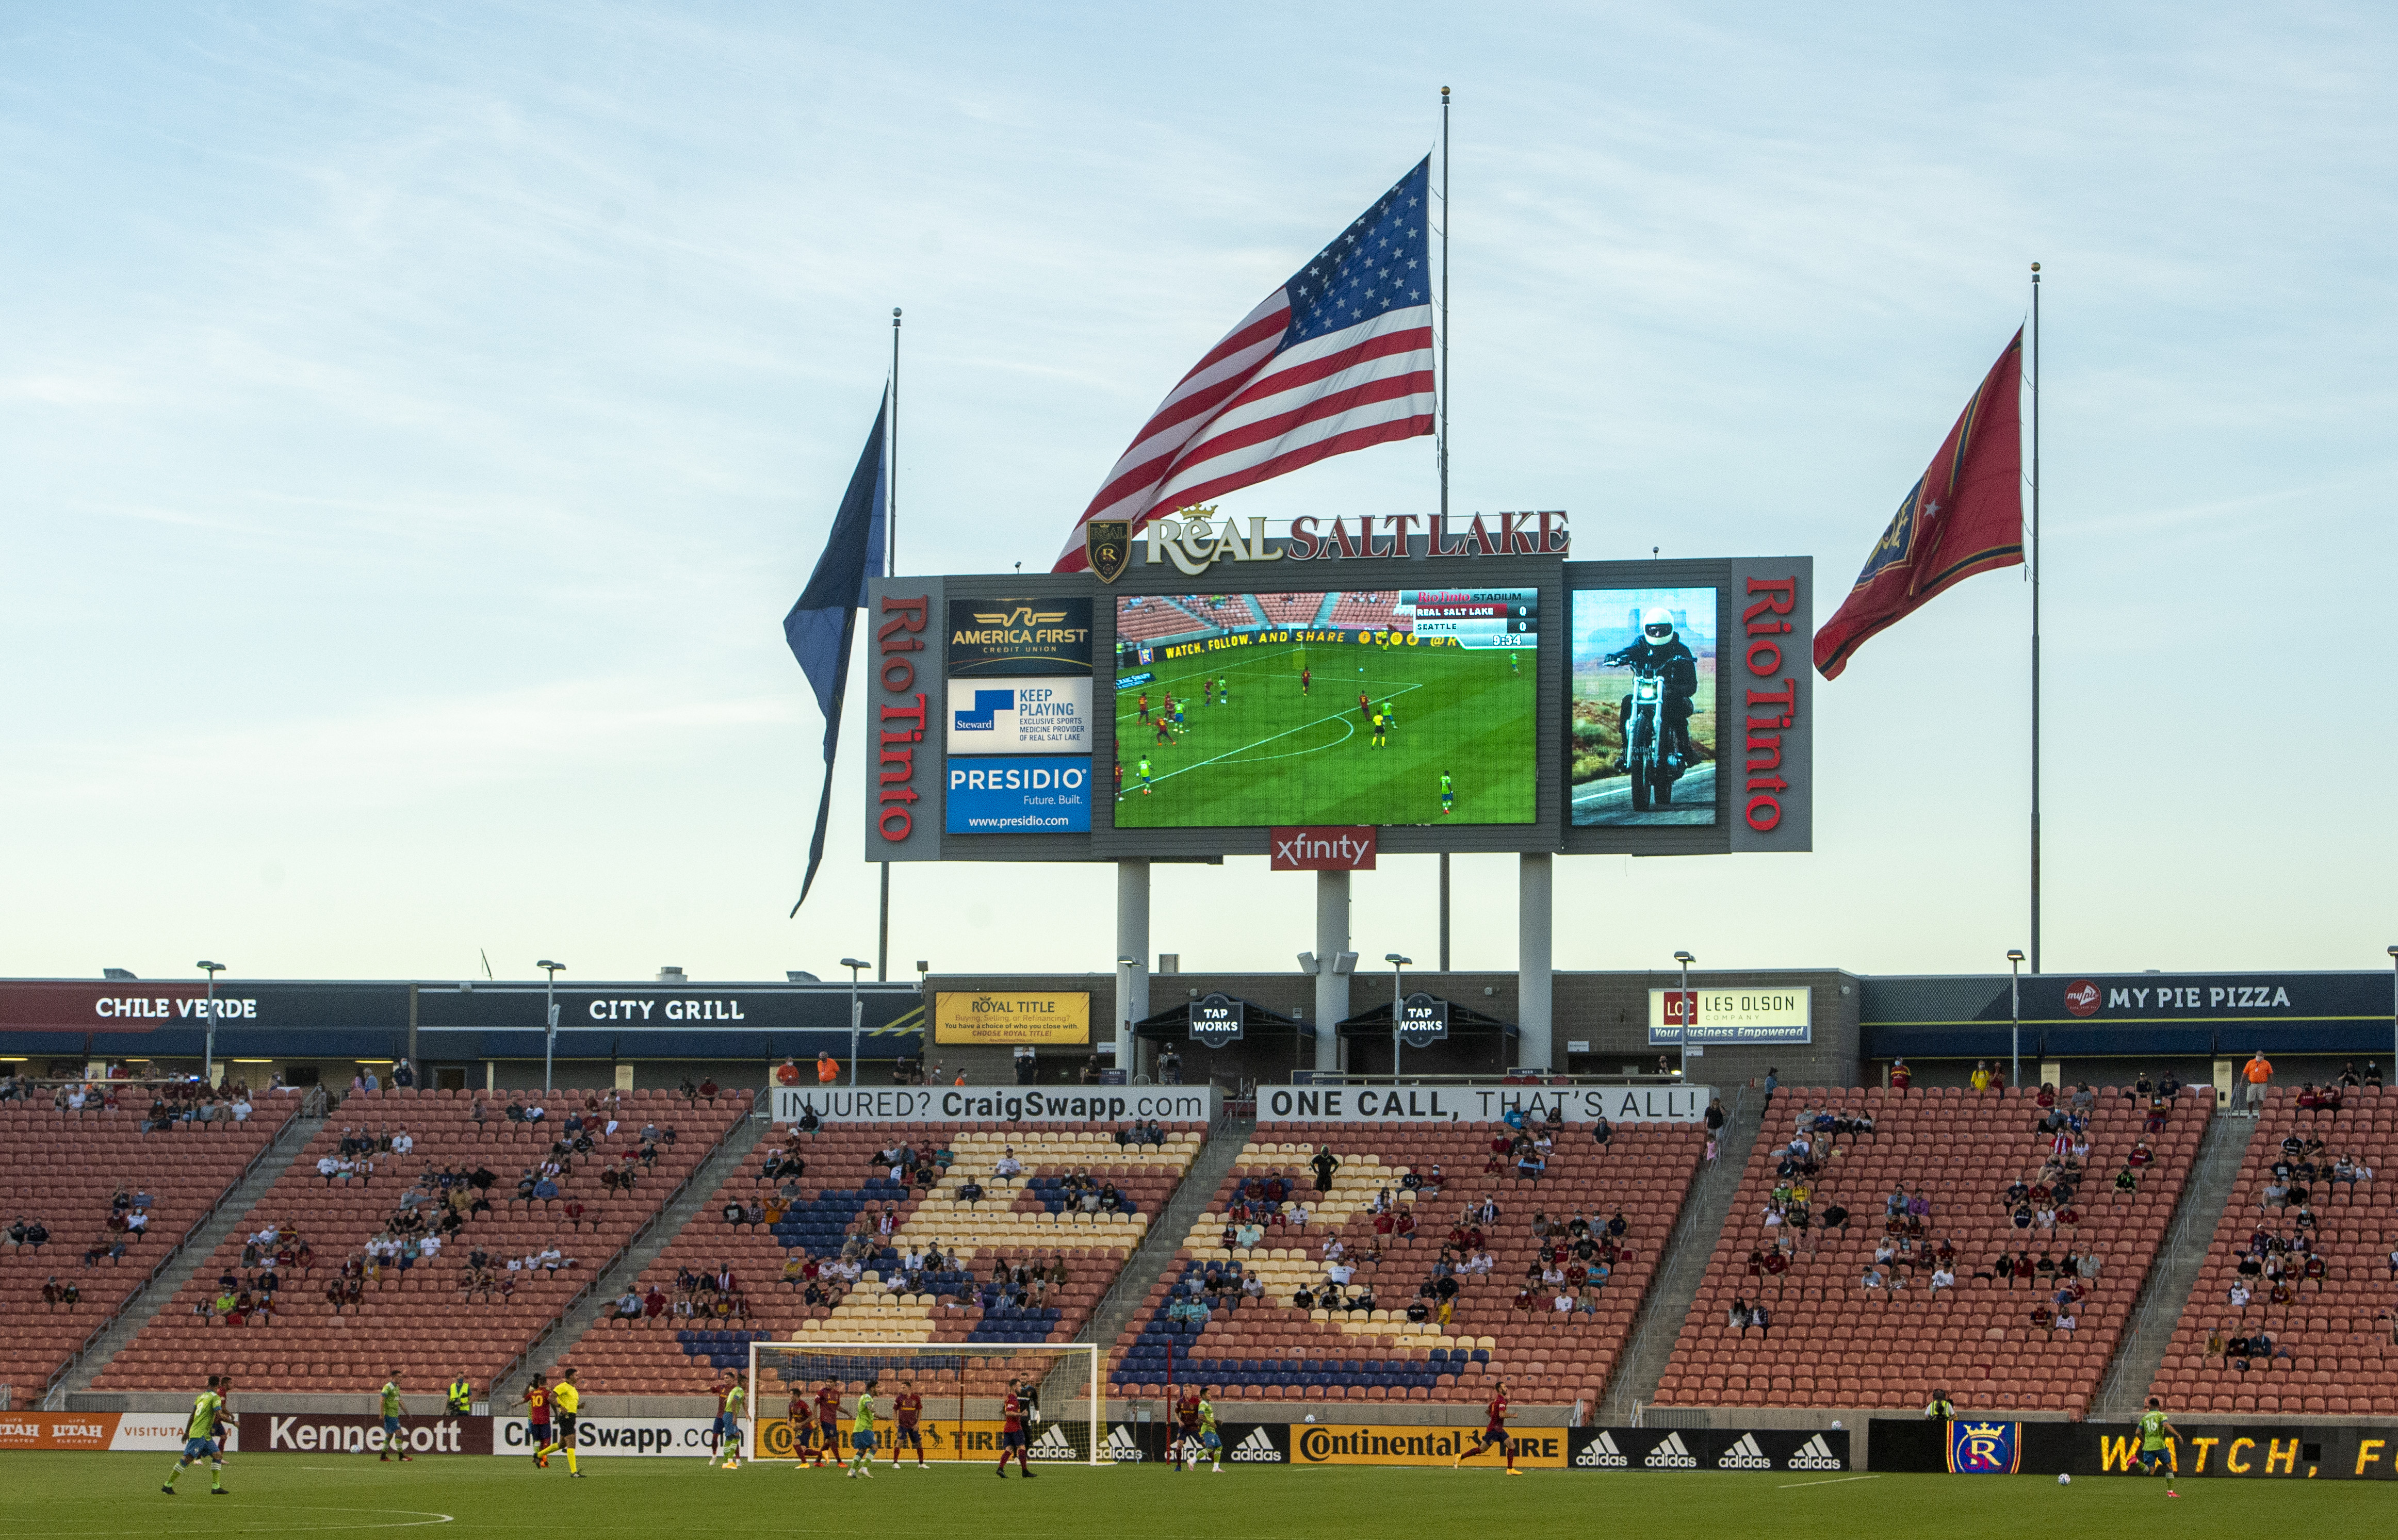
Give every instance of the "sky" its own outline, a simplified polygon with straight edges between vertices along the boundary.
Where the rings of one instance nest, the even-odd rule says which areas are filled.
[[[856,761],[842,768],[827,872],[794,921],[822,725],[781,635],[871,420],[904,306],[897,558],[904,572],[1043,569],[1133,429],[1199,354],[1435,143],[1438,87],[1454,87],[1450,410],[1455,507],[1570,509],[1577,556],[1812,555],[1827,610],[2029,305],[2028,264],[2043,262],[2044,964],[2054,971],[2387,967],[2398,730],[2384,704],[2391,575],[2396,13],[2372,6],[1217,6],[1174,15],[1098,6],[136,5],[104,10],[0,1],[0,975],[185,977],[201,956],[263,976],[530,976],[545,956],[583,978],[766,978],[873,953],[876,869],[863,861]],[[1839,966],[1869,973],[1995,970],[2028,935],[2028,587],[2015,571],[1974,578],[1871,643],[1819,690],[1812,855],[1558,862],[1559,968]],[[894,972],[1111,968],[1111,867],[895,867]],[[1278,969],[1312,943],[1313,881],[1246,858],[1156,874],[1152,943],[1192,969]],[[1435,496],[1428,440],[1349,455],[1225,502],[1244,516],[1425,511]],[[1355,949],[1429,957],[1436,944],[1433,860],[1408,857],[1354,878]],[[1516,966],[1515,857],[1457,858],[1456,966]]]

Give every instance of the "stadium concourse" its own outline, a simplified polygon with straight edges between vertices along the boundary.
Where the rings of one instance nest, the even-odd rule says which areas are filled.
[[[9,1218],[0,1268],[0,1380],[18,1409],[35,1404],[85,1345],[152,1278],[179,1242],[216,1207],[296,1113],[298,1095],[275,1092],[251,1103],[246,1093],[209,1101],[205,1121],[189,1097],[158,1101],[152,1087],[102,1081],[0,1102],[0,1185]]]
[[[1904,1091],[1782,1087],[1770,1098],[1741,1188],[1655,1397],[1661,1406],[1921,1408],[1941,1389],[1975,1411],[2083,1413],[2108,1365],[2172,1216],[2213,1108],[2209,1097],[2183,1092],[2162,1106],[2111,1087],[2084,1093],[2087,1133],[2043,1126],[2074,1115],[2071,1091],[2051,1109],[2019,1089],[1976,1092],[1951,1087]],[[2079,1190],[2059,1194],[2058,1178],[2079,1172]]]
[[[995,1389],[1013,1369],[1004,1357],[1009,1344],[1071,1341],[1181,1180],[1205,1134],[1197,1124],[1161,1129],[1159,1145],[1119,1145],[1111,1133],[979,1124],[874,1124],[782,1129],[746,1159],[628,1291],[642,1310],[604,1315],[563,1359],[591,1394],[703,1394],[721,1372],[748,1373],[749,1342],[958,1344],[986,1367],[968,1374],[968,1389]],[[1079,1195],[1085,1183],[1098,1197],[1113,1189],[1114,1204],[1088,1212]],[[932,1185],[920,1185],[908,1162],[918,1163]]]
[[[1700,1163],[1705,1134],[1695,1125],[1620,1124],[1601,1145],[1589,1124],[1564,1123],[1548,1132],[1537,1177],[1509,1149],[1518,1133],[1501,1123],[1383,1127],[1368,1124],[1273,1123],[1248,1144],[1109,1357],[1114,1395],[1164,1395],[1168,1386],[1196,1386],[1238,1416],[1245,1402],[1482,1401],[1502,1377],[1518,1401],[1597,1404]],[[1317,1190],[1319,1151],[1334,1157],[1328,1189]]]
[[[2398,1224],[2386,1195],[2398,1152],[2398,1098],[2378,1085],[2347,1088],[2328,1108],[2312,1091],[2274,1088],[2247,1148],[2238,1180],[2214,1228],[2211,1251],[2150,1390],[2175,1406],[2216,1413],[2391,1416],[2398,1412],[2398,1322],[2393,1322],[2392,1282],[2398,1280]]]
[[[370,1390],[396,1367],[420,1390],[462,1371],[486,1386],[542,1333],[750,1109],[749,1091],[697,1102],[664,1091],[519,1093],[402,1089],[352,1093],[216,1251],[93,1382],[95,1391],[189,1390],[195,1364],[230,1373],[250,1391]],[[541,1121],[516,1121],[505,1114],[512,1104],[546,1108]],[[415,1252],[450,1230],[430,1255]],[[535,1184],[553,1166],[548,1195]]]

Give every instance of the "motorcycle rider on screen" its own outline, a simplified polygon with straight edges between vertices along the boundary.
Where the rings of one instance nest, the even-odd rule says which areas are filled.
[[[1664,685],[1664,716],[1670,734],[1666,743],[1669,764],[1677,772],[1691,762],[1691,745],[1688,724],[1693,710],[1697,680],[1695,656],[1678,636],[1670,611],[1653,606],[1642,611],[1640,635],[1631,645],[1603,658],[1604,663],[1658,675]],[[1619,728],[1624,730],[1624,747],[1619,755],[1618,770],[1629,770],[1630,742],[1628,730],[1633,698],[1627,694],[1620,703]]]

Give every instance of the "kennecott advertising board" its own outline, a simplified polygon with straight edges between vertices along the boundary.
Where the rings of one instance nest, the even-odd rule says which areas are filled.
[[[1101,1128],[1133,1120],[1176,1123],[1212,1122],[1216,1109],[1214,1087],[1109,1088],[1074,1091],[1005,1088],[945,1088],[868,1090],[803,1086],[774,1089],[774,1121],[796,1123],[811,1109],[827,1123],[936,1122],[995,1122]]]
[[[1489,1086],[1397,1088],[1290,1086],[1258,1087],[1258,1118],[1260,1122],[1310,1121],[1376,1123],[1455,1123],[1502,1120],[1510,1109],[1520,1108],[1529,1116],[1544,1118],[1553,1107],[1566,1122],[1594,1122],[1602,1116],[1614,1122],[1700,1122],[1714,1096],[1711,1087],[1691,1085],[1670,1088]]]
[[[361,1414],[307,1414],[277,1415],[251,1413],[246,1418],[252,1451],[314,1453],[379,1453],[387,1446],[380,1416]],[[485,1417],[403,1417],[400,1437],[390,1445],[412,1453],[484,1454],[492,1452],[492,1419]]]

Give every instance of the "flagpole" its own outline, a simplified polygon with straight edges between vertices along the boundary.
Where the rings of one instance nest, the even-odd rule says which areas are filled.
[[[2041,687],[2040,587],[2041,569],[2040,552],[2040,462],[2041,264],[2031,263],[2032,339],[2031,524],[2030,537],[2031,628],[2031,735],[2029,854],[2029,968],[2034,974],[2041,972]]]
[[[1449,478],[1448,426],[1448,327],[1449,126],[1451,97],[1450,87],[1441,87],[1441,306],[1438,375],[1439,435],[1436,447],[1439,517],[1428,555],[1437,554],[1446,542]],[[1439,856],[1438,928],[1439,970],[1446,974],[1450,969],[1450,854],[1444,850]]]
[[[892,351],[889,425],[885,462],[885,576],[896,576],[896,476],[899,411],[899,351],[902,310],[895,306],[892,313]],[[878,982],[887,982],[891,898],[891,866],[888,861],[880,863],[880,890],[877,965]]]

